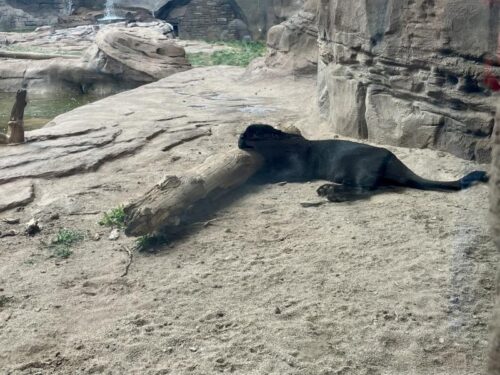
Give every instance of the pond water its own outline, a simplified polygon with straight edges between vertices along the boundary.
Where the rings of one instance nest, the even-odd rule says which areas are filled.
[[[25,111],[24,121],[26,130],[32,130],[42,127],[47,123],[57,116],[78,107],[100,99],[100,97],[92,96],[58,97],[36,96],[28,94],[28,104]],[[6,132],[9,119],[12,107],[15,101],[16,93],[0,93],[0,132]]]

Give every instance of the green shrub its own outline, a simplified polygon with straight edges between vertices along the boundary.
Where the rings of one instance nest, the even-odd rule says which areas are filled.
[[[52,242],[49,247],[52,249],[53,255],[59,258],[68,258],[72,253],[71,248],[74,244],[79,242],[84,239],[84,235],[78,231],[66,228],[61,228]]]
[[[108,212],[103,214],[103,218],[99,221],[99,225],[110,227],[124,228],[125,224],[125,216],[124,207],[122,206],[118,206],[120,207],[115,208]]]
[[[227,49],[211,53],[196,53],[188,54],[188,58],[191,64],[196,67],[203,66],[224,65],[241,66],[246,67],[255,58],[263,56],[266,50],[265,42],[239,42],[235,41],[233,42],[223,42],[215,43],[224,45],[228,47]]]

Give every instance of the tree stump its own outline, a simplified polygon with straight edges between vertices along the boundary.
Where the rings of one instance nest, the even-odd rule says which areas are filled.
[[[188,217],[191,210],[205,201],[217,199],[222,195],[247,181],[261,166],[263,161],[260,155],[236,149],[229,152],[210,157],[201,165],[190,170],[181,175],[171,175],[166,177],[143,196],[138,198],[124,208],[126,216],[125,222],[126,226],[125,233],[132,236],[138,236],[159,233],[177,228],[186,222],[183,218]]]
[[[10,119],[8,123],[8,134],[6,135],[0,133],[0,143],[5,144],[13,144],[24,143],[25,139],[24,132],[24,114],[25,108],[27,104],[27,92],[25,89],[17,90],[16,96],[16,100],[14,105],[12,109]]]
[[[17,90],[16,100],[11,112],[10,120],[8,124],[10,133],[9,138],[9,143],[24,143],[25,139],[24,134],[24,114],[25,108],[27,104],[27,92],[25,89]]]

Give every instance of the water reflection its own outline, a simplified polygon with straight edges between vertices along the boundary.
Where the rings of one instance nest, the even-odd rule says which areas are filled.
[[[42,127],[47,123],[57,116],[73,109],[100,99],[100,97],[94,96],[82,96],[66,97],[68,96],[53,97],[30,95],[28,92],[28,104],[25,113],[25,130],[32,130]],[[0,132],[6,132],[11,110],[15,100],[15,93],[0,93]]]

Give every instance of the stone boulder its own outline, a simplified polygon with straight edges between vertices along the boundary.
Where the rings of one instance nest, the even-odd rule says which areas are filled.
[[[459,0],[435,1],[422,0],[393,2],[389,0],[363,1],[321,0],[319,12],[319,100],[321,112],[331,131],[351,137],[364,138],[383,144],[417,147],[428,147],[446,151],[463,158],[487,162],[490,157],[489,139],[493,129],[495,108],[491,91],[484,81],[488,72],[499,75],[498,61],[491,67],[485,67],[485,58],[492,58],[498,46],[499,4],[495,2]]]
[[[99,73],[113,76],[117,79],[141,83],[152,82],[176,73],[189,69],[190,65],[186,58],[185,49],[177,45],[174,41],[157,30],[148,28],[136,27],[109,27],[103,29],[96,35],[95,44],[87,51],[85,58],[90,69]]]
[[[268,68],[281,70],[287,74],[307,74],[316,73],[318,54],[316,18],[316,9],[314,1],[309,1],[302,10],[284,22],[271,28],[268,33],[267,40],[268,51],[265,60],[265,64]]]
[[[287,20],[278,25],[271,27],[267,35],[267,52],[265,57],[257,59],[252,62],[247,70],[247,76],[276,75],[289,75],[316,74],[318,57],[317,6],[316,0],[308,0],[304,5],[301,11],[297,13]]]
[[[89,26],[53,32],[46,35],[42,33],[32,33],[41,41],[37,49],[45,48],[48,52],[51,45],[66,46],[71,53],[71,40],[77,40],[78,44],[89,46],[83,56],[69,55],[51,58],[50,54],[42,59],[33,60],[32,57],[22,58],[0,58],[0,92],[14,92],[20,87],[25,86],[31,93],[44,94],[57,94],[70,92],[75,94],[86,93],[101,95],[111,94],[152,82],[178,72],[191,68],[185,56],[185,50],[164,34],[166,23],[136,24],[136,27],[121,27],[113,25],[107,26],[95,34],[97,29]]]

